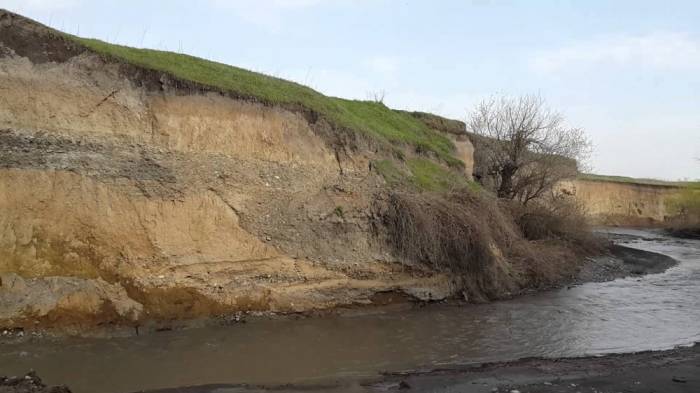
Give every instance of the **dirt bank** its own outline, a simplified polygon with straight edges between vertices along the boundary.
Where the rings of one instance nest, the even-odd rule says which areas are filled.
[[[649,227],[660,226],[673,215],[667,204],[668,198],[678,194],[682,188],[675,185],[651,184],[598,180],[579,179],[560,183],[558,187],[560,192],[570,195],[580,201],[596,224],[614,226],[630,226]]]
[[[388,392],[420,392],[443,393],[463,392],[478,393],[511,393],[515,391],[526,393],[608,393],[624,392],[637,393],[661,392],[666,393],[694,393],[700,390],[700,344],[693,347],[668,350],[592,357],[549,359],[533,358],[507,362],[479,364],[438,370],[391,373],[378,378],[357,380],[349,378],[329,383],[267,386],[217,384],[154,390],[141,393],[173,393],[276,392],[281,393],[306,392],[359,393]],[[35,390],[0,384],[0,392],[6,393],[43,392],[69,392],[69,390],[50,390],[33,387],[35,383],[21,381],[25,385],[30,386]]]
[[[528,290],[547,288],[570,279],[582,262],[581,254],[564,239],[531,242],[523,237],[512,217],[489,195],[465,188],[457,190],[454,184],[469,185],[472,149],[462,123],[399,113],[379,104],[335,99],[285,81],[191,58],[195,67],[217,67],[216,77],[230,72],[230,86],[252,80],[248,94],[183,78],[171,72],[108,55],[76,39],[9,12],[0,10],[0,201],[0,326],[12,329],[67,327],[76,331],[102,326],[140,326],[147,322],[228,316],[243,312],[297,313],[373,304],[386,292],[423,302],[466,296],[474,302],[501,298]],[[398,187],[413,212],[396,208],[394,233],[387,237],[386,214],[378,208]],[[444,218],[459,210],[461,217],[452,220],[457,234],[436,222],[431,209],[438,207]],[[413,244],[406,234],[428,234],[412,253],[396,241]],[[262,99],[260,93],[279,93],[281,89],[294,96],[278,101]],[[397,186],[391,182],[394,174],[411,180]],[[379,162],[393,171],[379,173]],[[427,231],[426,225],[443,231]]]
[[[0,212],[0,327],[24,327],[74,325],[78,328],[106,324],[139,324],[142,320],[196,318],[245,311],[295,312],[372,302],[374,293],[396,291],[418,299],[441,299],[456,291],[447,275],[397,260],[370,233],[372,196],[385,187],[383,179],[369,170],[373,151],[357,151],[351,156],[334,150],[319,128],[300,113],[247,100],[236,100],[216,92],[139,84],[151,76],[123,75],[123,64],[110,63],[92,53],[71,47],[43,26],[3,11],[0,65]]]

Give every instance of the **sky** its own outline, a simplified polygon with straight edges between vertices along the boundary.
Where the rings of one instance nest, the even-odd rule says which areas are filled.
[[[573,1],[460,0],[202,0],[198,1],[0,0],[0,8],[10,9],[64,31],[126,45],[182,52],[300,82],[329,95],[366,100],[373,93],[384,92],[386,105],[395,108],[426,111],[464,120],[479,101],[501,95],[538,94],[564,115],[569,126],[584,128],[595,147],[589,165],[595,173],[674,180],[700,178],[700,1],[589,0]]]

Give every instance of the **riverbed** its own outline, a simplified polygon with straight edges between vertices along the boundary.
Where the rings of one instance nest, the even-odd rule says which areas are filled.
[[[531,357],[569,357],[663,349],[700,342],[700,241],[679,239],[648,231],[614,230],[614,239],[626,246],[664,254],[678,260],[679,264],[662,273],[583,285],[519,297],[511,300],[478,305],[431,305],[427,307],[293,320],[258,320],[238,325],[197,328],[131,337],[42,339],[0,346],[0,374],[22,374],[33,367],[49,385],[68,384],[75,393],[122,393],[150,389],[216,383],[280,384],[285,383],[316,383],[373,376],[382,371],[437,368]]]

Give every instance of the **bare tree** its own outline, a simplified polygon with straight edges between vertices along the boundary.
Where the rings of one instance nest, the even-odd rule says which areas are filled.
[[[386,91],[384,90],[378,90],[380,91],[376,91],[368,92],[366,95],[368,100],[372,101],[376,103],[384,104],[384,100],[386,95]]]
[[[477,163],[485,172],[480,175],[489,177],[499,197],[518,200],[523,203],[541,197],[559,181],[576,175],[578,162],[585,160],[590,153],[591,143],[581,129],[567,127],[562,116],[557,112],[548,108],[544,100],[538,96],[528,95],[514,98],[504,97],[487,100],[479,104],[471,115],[468,125],[470,131],[478,136],[477,150],[481,150],[481,163]]]

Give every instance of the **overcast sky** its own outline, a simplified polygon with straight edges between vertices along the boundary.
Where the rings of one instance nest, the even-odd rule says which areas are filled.
[[[700,1],[554,1],[476,0],[472,1],[310,0],[93,1],[83,0],[0,0],[0,7],[16,11],[64,31],[127,45],[179,51],[298,81],[329,95],[365,99],[370,91],[386,91],[386,103],[391,107],[432,112],[463,120],[476,102],[495,94],[538,93],[566,116],[570,125],[584,128],[594,142],[595,151],[591,164],[596,173],[670,179],[700,178],[700,141]]]

